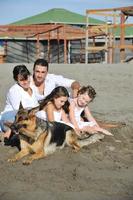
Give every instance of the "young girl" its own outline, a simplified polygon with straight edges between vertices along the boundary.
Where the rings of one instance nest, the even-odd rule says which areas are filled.
[[[70,122],[68,118],[66,113],[68,113],[69,104],[68,100],[69,94],[66,88],[62,86],[59,86],[52,90],[52,91],[40,104],[40,112],[39,110],[36,114],[36,116],[44,120],[52,121],[63,122],[67,124]]]
[[[77,98],[72,99],[70,103],[70,110],[69,114],[70,120],[74,127],[78,135],[80,135],[82,131],[83,132],[92,134],[94,133],[101,132],[104,134],[108,135],[112,135],[111,133],[104,129],[100,128],[96,121],[92,115],[88,107],[88,105],[91,101],[92,102],[96,95],[96,93],[93,87],[89,86],[85,87],[84,85],[78,92]],[[82,117],[81,119],[81,113],[84,111],[85,116],[87,120],[88,121],[83,121]]]

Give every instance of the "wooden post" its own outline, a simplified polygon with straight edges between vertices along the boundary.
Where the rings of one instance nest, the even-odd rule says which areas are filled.
[[[67,63],[67,47],[66,36],[65,29],[65,25],[63,26],[64,40],[64,63]]]
[[[108,58],[109,54],[108,49],[108,39],[109,41],[108,34],[108,28],[107,19],[105,15],[106,20],[104,21],[106,21],[105,32],[106,33],[105,38],[105,45],[106,49],[105,54],[105,63],[108,63]]]
[[[116,27],[115,29],[116,21],[116,9],[114,12],[113,19],[113,23],[114,25],[112,29],[113,38],[112,47],[112,63],[114,63],[115,51],[114,47],[115,45],[115,35]]]
[[[48,37],[48,63],[50,63],[50,32],[49,30]]]
[[[122,12],[121,15],[121,27],[120,31],[121,29],[120,36],[120,47],[121,45],[120,50],[120,62],[123,62],[125,58],[125,48],[123,47],[125,43],[125,28],[124,24],[125,20],[125,16]]]
[[[69,39],[68,44],[68,62],[70,65],[71,61],[71,43]]]
[[[40,45],[39,38],[39,34],[37,34],[37,38],[36,51],[36,57],[39,58],[40,50]]]
[[[86,12],[86,35],[85,48],[85,64],[88,64],[88,31],[89,19],[87,11]]]
[[[57,58],[58,56],[57,60],[58,58],[58,63],[60,63],[60,52],[59,54],[60,50],[60,46],[59,33],[59,28],[57,28],[57,43],[58,53]]]
[[[108,37],[109,37],[108,40],[108,63],[112,64],[112,39],[113,41],[112,33],[110,31]]]

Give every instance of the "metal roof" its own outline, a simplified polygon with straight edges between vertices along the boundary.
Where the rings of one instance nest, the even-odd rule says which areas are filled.
[[[29,17],[22,20],[17,21],[11,24],[17,25],[40,24],[47,24],[54,23],[54,24],[58,23],[65,24],[72,24],[85,25],[86,23],[86,16],[73,12],[70,11],[65,9],[59,8],[54,8],[42,13]],[[98,24],[103,23],[103,21],[98,19],[90,18],[90,23],[94,24]]]

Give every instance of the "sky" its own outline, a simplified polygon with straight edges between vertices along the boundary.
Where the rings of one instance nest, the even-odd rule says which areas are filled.
[[[16,21],[39,14],[53,8],[62,8],[67,9],[73,12],[79,13],[80,14],[85,15],[87,9],[95,9],[110,8],[114,8],[128,6],[133,6],[133,0],[0,0],[0,9],[1,7],[0,16],[0,25],[4,25],[9,24]],[[132,16],[129,20],[131,19],[132,21],[133,17]]]

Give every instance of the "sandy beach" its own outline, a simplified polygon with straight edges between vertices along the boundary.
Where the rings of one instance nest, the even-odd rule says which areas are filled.
[[[62,64],[51,64],[49,71],[51,73],[60,74],[64,76],[78,80],[83,85],[92,85],[96,90],[97,96],[93,103],[90,104],[90,108],[96,118],[104,121],[118,123],[118,122],[125,123],[127,125],[120,128],[114,128],[110,130],[115,136],[107,136],[101,141],[83,148],[80,152],[76,153],[68,147],[56,152],[52,155],[44,159],[33,162],[30,166],[23,166],[21,160],[13,164],[7,162],[7,159],[17,152],[18,149],[0,145],[0,171],[1,175],[0,182],[0,200],[21,200],[25,199],[34,200],[102,200],[133,200],[133,88],[133,66],[129,64],[115,64],[111,65],[101,64],[91,64],[87,65],[83,64],[68,65]],[[2,111],[4,107],[6,94],[9,88],[14,82],[12,76],[13,67],[17,64],[10,63],[12,64],[0,64],[0,86],[1,90],[0,101],[0,111]],[[32,64],[26,64],[32,72]]]

